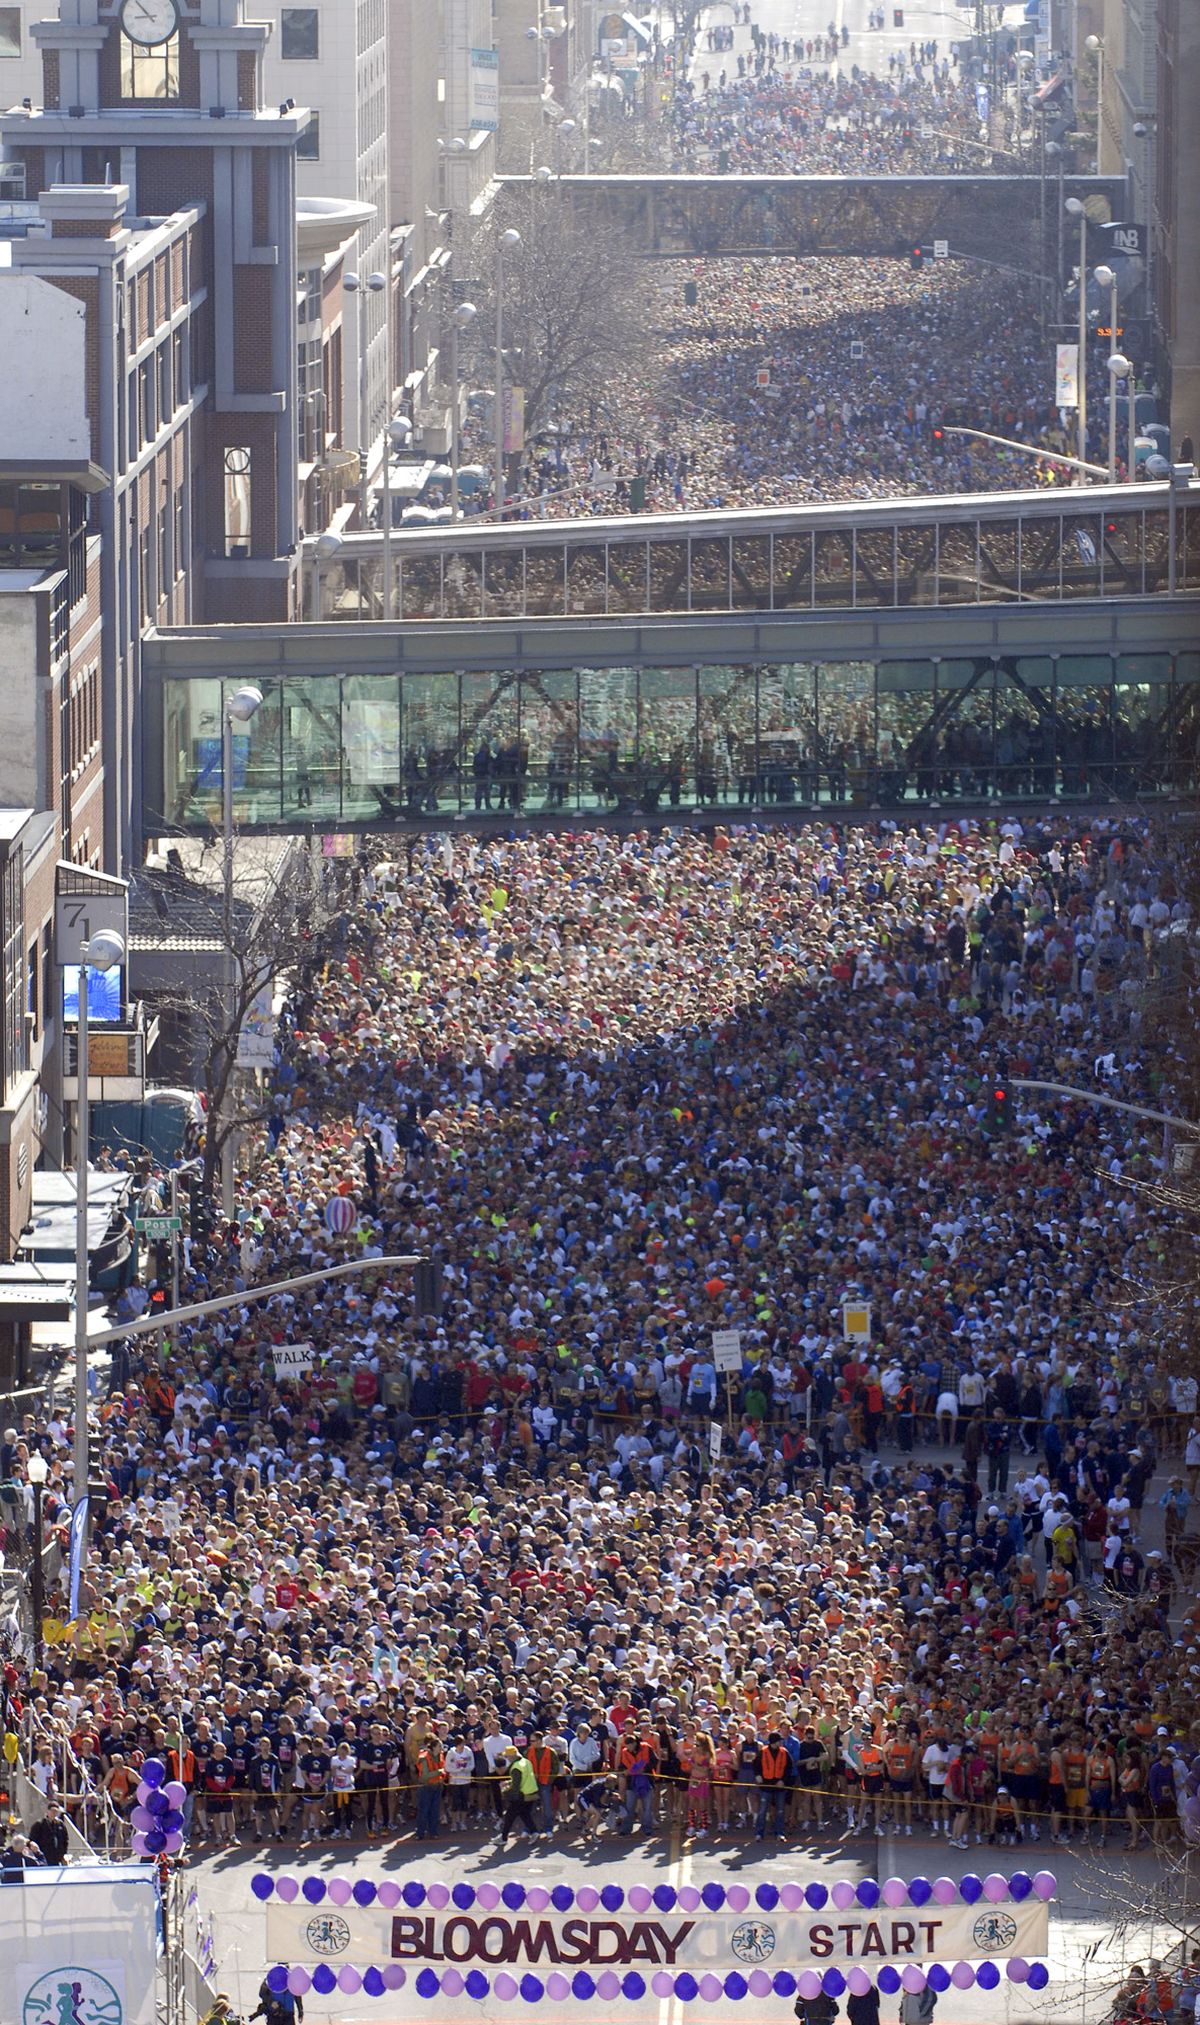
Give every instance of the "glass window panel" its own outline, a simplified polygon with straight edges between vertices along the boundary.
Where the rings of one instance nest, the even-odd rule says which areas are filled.
[[[1082,795],[1111,792],[1112,745],[1110,715],[1112,663],[1107,656],[1060,657],[1057,664],[1058,761],[1063,795]]]
[[[935,777],[935,742],[931,726],[934,707],[935,676],[932,660],[905,662],[880,662],[877,672],[876,797],[884,803],[897,801],[914,792],[923,798],[932,795]],[[822,693],[822,723],[825,727],[824,689]]]
[[[773,679],[767,698],[768,709],[761,714],[758,759],[759,790],[762,800],[775,804],[806,804],[817,800],[820,788],[820,755],[818,745],[816,703],[816,669],[810,664],[783,664],[772,670]]]
[[[280,819],[280,683],[265,678],[259,683],[265,700],[252,719],[233,726],[232,749],[233,814],[237,825],[272,824]],[[225,701],[242,685],[240,678],[224,684]],[[217,784],[220,789],[221,761],[218,749],[216,764]]]
[[[1080,514],[1064,513],[1062,519],[1061,564],[1061,595],[1065,598],[1099,596],[1101,588],[1101,556],[1104,537],[1102,516],[1097,513]]]
[[[604,614],[606,610],[606,572],[607,564],[605,544],[571,543],[567,555],[567,611],[573,614]]]
[[[1169,743],[1170,785],[1174,791],[1194,791],[1200,776],[1200,654],[1182,654],[1175,657],[1175,676],[1172,696]]]
[[[479,553],[465,550],[442,555],[441,616],[447,619],[474,619],[482,616],[483,586],[483,556]]]
[[[280,700],[284,818],[314,821],[339,819],[342,808],[342,763],[344,727],[341,716],[342,684],[338,675],[288,678],[282,683]],[[390,686],[395,697],[396,684]]]
[[[734,609],[769,609],[771,601],[770,538],[765,535],[753,537],[735,537],[732,546],[732,585],[731,602]]]
[[[608,609],[610,613],[641,613],[647,610],[648,543],[630,542],[609,542],[607,551]]]
[[[1060,595],[1062,538],[1061,514],[1048,512],[1023,518],[1020,524],[1021,552],[1021,589],[1024,597],[1057,599]]]
[[[610,809],[632,808],[637,796],[637,673],[629,668],[579,670],[579,704],[581,791],[584,804]]]
[[[527,806],[539,804],[551,812],[579,806],[579,738],[578,681],[574,670],[528,672],[521,678],[520,709],[521,733],[530,750],[527,782]]]
[[[1195,588],[1200,586],[1200,507],[1179,504],[1177,511],[1183,527],[1177,532],[1177,544],[1180,550],[1181,562],[1178,580],[1178,588]]]
[[[525,613],[530,616],[561,616],[565,608],[565,559],[563,549],[557,545],[545,548],[531,545],[525,553]]]
[[[1049,657],[1004,657],[997,666],[995,704],[995,776],[1001,792],[1017,794],[1027,791],[1044,797],[1053,795],[1056,787],[1056,727],[1054,693],[1054,665]]]
[[[436,619],[444,616],[441,600],[441,559],[437,556],[411,557],[405,554],[401,559],[401,587],[400,610],[405,619]]]
[[[1161,792],[1168,784],[1171,705],[1170,660],[1166,655],[1122,656],[1117,660],[1113,699],[1114,792],[1123,797]]]
[[[756,747],[757,717],[757,669],[745,665],[732,667],[706,666],[699,669],[699,744],[697,764],[697,800],[703,804],[733,802],[746,806],[758,799]]]
[[[875,670],[873,664],[861,662],[827,662],[816,667],[818,751],[823,777],[821,790],[837,803],[851,796],[865,803],[873,799],[876,767]]]
[[[855,537],[855,602],[857,606],[890,607],[895,604],[895,529],[857,530]]]
[[[1144,588],[1143,565],[1143,515],[1140,511],[1105,514],[1103,524],[1103,547],[1104,587],[1106,595],[1140,595]],[[1164,525],[1161,552],[1164,574],[1166,565],[1166,539]]]
[[[163,735],[164,739],[164,817],[169,825],[189,826],[206,824],[219,834],[222,820],[221,764],[221,683],[214,678],[164,683]]]
[[[694,539],[691,543],[691,610],[730,610],[730,544],[727,538]]]
[[[942,525],[938,531],[938,601],[941,605],[978,601],[977,529],[974,523]]]
[[[649,566],[650,588],[649,609],[655,612],[688,610],[688,545],[685,539],[673,541],[651,542]]]
[[[853,597],[851,543],[848,535],[836,530],[816,531],[814,538],[814,596],[816,605],[852,607]]]
[[[944,798],[979,798],[987,795],[992,778],[993,758],[993,668],[989,657],[970,660],[944,660],[937,667],[938,706],[935,744],[937,794]]]
[[[1165,510],[1146,512],[1144,518],[1144,575],[1141,588],[1147,593],[1166,590],[1169,582],[1169,517]],[[1113,588],[1106,580],[1106,590],[1111,592]]]
[[[898,525],[896,533],[897,603],[902,604],[932,605],[937,602],[936,531],[932,525]]]
[[[342,813],[344,819],[362,821],[398,814],[403,806],[400,728],[399,680],[395,675],[341,677]],[[303,769],[298,767],[295,790],[299,806],[303,788]],[[319,678],[312,686],[333,688],[331,678]],[[285,793],[289,776],[288,747],[285,737]],[[297,731],[316,728],[297,716]]]
[[[692,668],[676,669],[642,669],[640,679],[639,756],[642,806],[648,809],[668,805],[677,808],[683,800],[694,798],[696,767],[696,695],[695,672]]]
[[[460,789],[460,758],[459,679],[456,673],[404,674],[401,685],[402,772],[405,810],[410,816],[434,815],[442,808],[458,808]]]
[[[510,673],[481,674],[464,672],[461,678],[461,775],[466,803],[472,810],[505,809],[519,810],[523,805],[529,768],[529,752],[523,747],[518,676]]]
[[[510,549],[488,551],[485,558],[484,575],[484,617],[514,617],[522,615],[524,607],[524,571],[525,551],[515,546]]]
[[[806,531],[793,534],[775,535],[773,544],[774,566],[774,609],[809,609],[812,604],[812,535]]]
[[[1015,598],[1019,590],[1020,545],[1018,524],[1015,519],[981,521],[979,529],[979,593],[981,602],[1000,602]]]

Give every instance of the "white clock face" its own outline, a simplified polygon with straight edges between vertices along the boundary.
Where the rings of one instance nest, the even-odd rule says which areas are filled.
[[[153,47],[166,41],[177,31],[178,17],[175,0],[123,0],[120,19],[123,31],[129,40],[143,47]]]

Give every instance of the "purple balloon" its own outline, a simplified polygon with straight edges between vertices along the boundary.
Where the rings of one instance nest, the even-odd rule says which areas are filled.
[[[960,1878],[958,1887],[959,1895],[966,1904],[975,1904],[983,1894],[983,1880],[975,1873],[966,1873]]]
[[[830,1899],[837,1910],[846,1910],[854,1904],[856,1899],[855,1888],[848,1880],[838,1880],[830,1887]]]
[[[183,1823],[183,1813],[177,1809],[170,1809],[159,1818],[157,1824],[166,1834],[170,1835],[182,1829]]]
[[[141,1781],[152,1789],[159,1789],[167,1780],[167,1768],[161,1761],[155,1758],[151,1758],[144,1763],[141,1772]]]
[[[145,1858],[148,1853],[146,1832],[138,1831],[133,1834],[132,1841],[133,1854],[140,1858]]]
[[[903,1970],[901,1976],[901,1983],[904,1990],[909,1993],[918,1994],[925,1988],[926,1980],[924,1969],[915,1964],[908,1964]]]
[[[878,1989],[886,1994],[894,1994],[901,1987],[901,1980],[899,1972],[889,1963],[879,1969],[877,1976]]]
[[[493,1992],[497,1999],[503,2002],[511,2001],[516,1997],[518,1990],[518,1985],[512,1976],[505,1972],[501,1972],[493,1979]]]
[[[149,1854],[156,1855],[161,1853],[166,1849],[167,1838],[164,1832],[159,1828],[146,1834],[145,1839],[146,1850]]]
[[[183,1783],[177,1780],[172,1780],[163,1788],[171,1808],[183,1809],[187,1796],[187,1790]]]
[[[958,1898],[958,1887],[955,1880],[946,1876],[940,1876],[932,1883],[932,1894],[935,1901],[941,1905],[947,1905],[952,1903]]]
[[[176,1854],[182,1849],[184,1838],[181,1829],[165,1833],[164,1844],[166,1853],[172,1855]]]
[[[311,1987],[311,1977],[308,1970],[300,1966],[296,1966],[289,1969],[287,1979],[287,1988],[294,1995],[303,1996],[307,1994]]]
[[[1044,1989],[1049,1981],[1049,1970],[1044,1962],[1034,1962],[1030,1964],[1027,1980],[1027,1985],[1030,1989],[1039,1990]]]
[[[989,1960],[981,1963],[976,1972],[976,1980],[979,1987],[989,1991],[998,1987],[1001,1980],[1001,1972],[996,1962]]]
[[[328,1896],[332,1905],[343,1906],[349,1903],[352,1893],[352,1880],[339,1876],[330,1879],[328,1885]]]
[[[908,1899],[908,1887],[904,1881],[896,1877],[889,1877],[883,1883],[881,1889],[881,1899],[888,1908],[895,1908],[905,1904]]]
[[[344,1965],[339,1969],[337,1979],[339,1989],[346,1994],[356,1994],[361,1990],[362,1982],[361,1972],[351,1965]]]
[[[983,1893],[986,1900],[992,1903],[997,1903],[1009,1896],[1009,1883],[1007,1877],[999,1873],[989,1873],[985,1878],[983,1884]]]
[[[164,1816],[171,1810],[165,1795],[160,1789],[155,1788],[150,1791],[144,1804],[147,1811],[157,1818]]]
[[[954,1987],[959,1990],[967,1990],[974,1986],[975,1978],[975,1973],[971,1964],[966,1962],[958,1962],[951,1971],[951,1981]]]
[[[1027,1981],[1029,1970],[1029,1964],[1023,1957],[1010,1957],[1006,1967],[1006,1973],[1009,1980],[1016,1984],[1021,1984]]]
[[[293,1903],[299,1894],[299,1881],[293,1876],[284,1875],[276,1880],[276,1894],[282,1903],[289,1904]]]
[[[826,1995],[836,1998],[845,1992],[847,1988],[847,1982],[845,1977],[837,1967],[832,1967],[823,1972],[822,1979],[822,1987]]]
[[[1033,1882],[1033,1889],[1036,1896],[1043,1900],[1049,1900],[1055,1896],[1057,1889],[1057,1879],[1055,1875],[1047,1870],[1041,1870],[1034,1875]]]
[[[851,1994],[858,1995],[865,1995],[872,1986],[870,1977],[860,1966],[854,1966],[848,1970],[846,1979],[848,1988]]]
[[[1031,1876],[1026,1872],[1018,1870],[1013,1872],[1009,1878],[1009,1890],[1011,1898],[1015,1901],[1021,1902],[1031,1894],[1033,1888]]]
[[[131,1817],[132,1826],[137,1830],[144,1832],[148,1832],[156,1826],[156,1818],[144,1807],[139,1805],[134,1807]]]
[[[807,1969],[798,1976],[797,1987],[798,1993],[801,1998],[807,2000],[816,1999],[821,1993],[821,1977],[815,1972]]]

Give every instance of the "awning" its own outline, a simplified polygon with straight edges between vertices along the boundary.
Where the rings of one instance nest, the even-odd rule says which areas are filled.
[[[90,460],[66,463],[57,459],[39,461],[0,459],[0,478],[6,482],[65,483],[89,493],[97,493],[107,489],[111,481],[108,474],[99,466]]]
[[[75,1176],[52,1170],[34,1171],[30,1225],[17,1239],[21,1249],[32,1255],[38,1273],[53,1271],[56,1262],[75,1260]],[[89,1169],[87,1228],[89,1254],[98,1251],[109,1229],[114,1211],[123,1203],[132,1179],[127,1172]]]
[[[0,1266],[0,1314],[11,1320],[24,1318],[47,1321],[69,1320],[74,1310],[74,1271],[66,1278],[58,1278],[51,1272],[41,1274],[27,1264],[16,1263]]]

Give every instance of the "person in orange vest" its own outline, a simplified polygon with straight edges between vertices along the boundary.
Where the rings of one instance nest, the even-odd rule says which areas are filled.
[[[184,1817],[183,1831],[186,1837],[190,1836],[198,1774],[196,1755],[185,1741],[178,1728],[167,1730],[168,1739],[172,1740],[165,1754],[169,1781],[181,1783],[186,1788],[186,1796],[182,1810]]]
[[[442,1747],[436,1731],[433,1727],[417,1751],[416,1758],[417,1805],[416,1830],[418,1840],[435,1838],[440,1831],[440,1812],[442,1791],[446,1780],[446,1774]]]
[[[759,1754],[758,1781],[760,1792],[756,1826],[756,1839],[764,1839],[769,1809],[773,1812],[773,1832],[776,1838],[783,1839],[785,1831],[784,1822],[787,1798],[787,1783],[791,1768],[791,1759],[779,1731],[772,1730]]]
[[[543,1732],[536,1730],[531,1732],[529,1746],[526,1754],[537,1781],[537,1810],[541,1832],[549,1835],[553,1829],[553,1807],[554,1785],[560,1770],[558,1754],[545,1742]]]
[[[860,1748],[861,1777],[863,1793],[873,1815],[873,1824],[876,1835],[882,1835],[883,1831],[881,1816],[886,1770],[884,1754],[869,1735],[863,1741]]]
[[[916,1765],[916,1751],[911,1739],[900,1731],[898,1724],[892,1723],[884,1749],[884,1756],[896,1827],[910,1837],[913,1833],[912,1818],[912,1802]]]

